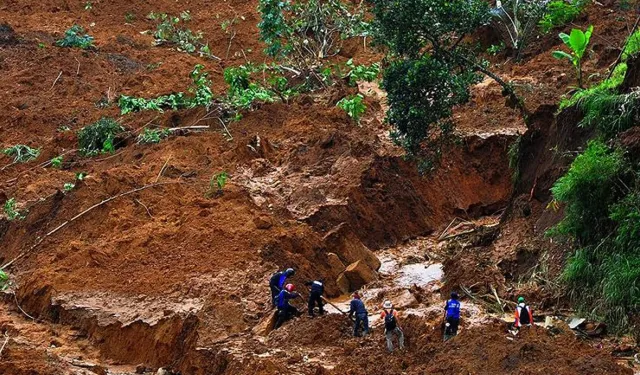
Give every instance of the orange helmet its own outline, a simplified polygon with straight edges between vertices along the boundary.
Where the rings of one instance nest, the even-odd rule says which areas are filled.
[[[293,292],[295,290],[295,286],[292,284],[286,284],[285,286],[285,290],[287,290],[289,292]]]

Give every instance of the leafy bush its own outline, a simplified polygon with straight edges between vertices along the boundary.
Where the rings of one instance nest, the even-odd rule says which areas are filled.
[[[102,152],[106,153],[115,151],[114,141],[116,136],[117,135],[125,130],[116,120],[109,118],[102,118],[94,123],[81,129],[78,133],[78,140],[80,153],[86,156],[92,156]]]
[[[9,156],[14,157],[14,163],[23,163],[28,162],[37,158],[40,154],[40,149],[35,149],[23,144],[19,144],[2,150],[4,154]]]
[[[193,96],[188,96],[182,92],[165,95],[152,99],[139,98],[121,95],[118,101],[119,106],[123,115],[134,112],[149,110],[161,111],[164,109],[170,109],[175,110],[193,108],[200,106],[209,107],[213,101],[214,96],[210,87],[211,83],[208,77],[208,73],[204,71],[203,65],[196,65],[191,74],[193,84],[188,90]]]
[[[66,31],[63,39],[56,41],[56,45],[60,47],[74,47],[83,49],[87,49],[93,47],[94,38],[86,34],[83,28],[79,25],[75,25]]]
[[[272,57],[285,59],[297,66],[309,68],[321,60],[335,55],[339,52],[342,40],[359,35],[366,35],[367,25],[361,12],[352,12],[340,0],[310,0],[306,1],[292,0],[260,0],[259,9],[261,20],[258,26],[260,30],[260,38],[267,46],[265,53]]]
[[[55,168],[59,169],[62,167],[63,157],[61,154],[60,156],[59,156],[52,158],[50,162],[52,167]]]
[[[64,183],[63,188],[63,190],[66,194],[67,193],[71,191],[75,188],[75,184],[73,183]]]
[[[208,44],[202,43],[203,35],[201,32],[193,32],[184,25],[192,20],[189,11],[185,11],[178,16],[172,16],[165,13],[155,13],[153,12],[148,15],[148,19],[158,22],[156,29],[153,33],[156,45],[170,44],[176,47],[178,51],[189,53],[198,53],[202,56],[212,58],[216,57],[212,55]]]
[[[4,210],[5,215],[9,221],[13,221],[17,219],[20,220],[24,219],[26,216],[26,212],[22,212],[17,209],[16,207],[16,203],[15,198],[9,198],[5,203],[3,208]]]
[[[274,92],[268,89],[263,86],[251,81],[250,76],[255,71],[253,66],[249,65],[244,65],[237,67],[232,67],[224,69],[224,80],[229,86],[226,101],[229,105],[237,110],[246,109],[250,109],[255,101],[268,102],[273,102],[276,97]]]
[[[606,145],[598,141],[592,141],[584,152],[575,159],[567,173],[557,181],[551,190],[556,201],[567,203],[565,211],[565,217],[555,230],[556,234],[568,234],[573,236],[581,243],[589,243],[595,238],[599,238],[610,229],[609,207],[620,196],[620,188],[618,184],[618,179],[623,172],[624,162],[620,151],[610,151]]]
[[[337,107],[341,108],[343,110],[353,119],[358,123],[360,123],[361,116],[365,113],[366,109],[366,105],[364,103],[364,98],[361,94],[357,94],[342,99],[337,103]]]
[[[0,291],[2,291],[6,290],[9,286],[9,277],[7,273],[2,270],[0,270]]]
[[[139,144],[155,144],[160,143],[162,139],[166,138],[172,133],[167,129],[155,129],[145,128],[142,133],[138,135],[137,142]]]
[[[453,106],[466,102],[469,98],[469,86],[480,81],[481,77],[473,71],[457,71],[446,61],[439,60],[426,54],[422,58],[415,60],[401,60],[392,62],[385,72],[382,87],[386,90],[389,108],[386,119],[396,128],[392,135],[393,139],[400,144],[412,155],[418,155],[423,141],[439,134],[448,135],[452,126],[450,118]]]
[[[563,43],[570,48],[571,52],[567,53],[563,51],[553,51],[553,57],[560,59],[567,59],[573,64],[576,69],[577,75],[578,85],[581,89],[583,87],[582,70],[582,61],[591,37],[593,30],[593,26],[589,26],[586,31],[584,31],[577,29],[572,29],[571,34],[560,33],[559,36]]]
[[[377,79],[380,74],[380,64],[376,63],[372,64],[368,66],[364,65],[355,65],[352,59],[347,61],[346,65],[350,70],[345,76],[345,78],[349,78],[349,83],[354,86],[360,81],[372,82]]]
[[[504,95],[524,113],[524,104],[516,95],[512,86],[488,70],[485,63],[477,58],[464,41],[466,36],[475,32],[479,27],[488,23],[491,17],[487,3],[481,0],[411,0],[396,2],[385,0],[370,0],[373,6],[371,10],[375,17],[372,25],[377,42],[389,47],[388,59],[390,63],[383,75],[382,87],[387,91],[390,108],[386,118],[394,128],[392,135],[399,144],[403,145],[410,155],[419,157],[427,167],[431,163],[428,159],[439,154],[435,141],[438,134],[447,135],[452,134],[453,124],[451,119],[452,107],[469,100],[469,87],[481,80],[480,72],[492,78],[502,86]]]
[[[583,11],[587,4],[586,0],[555,0],[549,2],[546,7],[546,12],[538,24],[543,33],[549,33],[552,29],[563,26],[569,23],[579,16]]]
[[[513,0],[507,0],[503,2],[498,0],[495,8],[491,10],[493,24],[496,29],[501,33],[506,44],[513,49],[516,58],[518,58],[533,36],[538,22],[544,17],[547,4],[547,0],[533,0],[529,1]]]
[[[488,53],[495,56],[496,55],[503,51],[506,47],[505,43],[504,42],[500,42],[500,43],[496,45],[492,45],[488,48],[487,49],[487,53]]]

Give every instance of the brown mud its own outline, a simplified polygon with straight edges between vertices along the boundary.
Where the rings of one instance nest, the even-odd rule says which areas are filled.
[[[131,133],[146,126],[171,127],[209,125],[208,132],[186,132],[155,145],[139,145],[132,139],[120,143],[115,154],[84,158],[76,154],[76,131],[103,116],[120,117],[114,101],[121,94],[149,97],[187,89],[192,68],[202,63],[211,74],[215,94],[224,93],[223,67],[265,60],[258,39],[256,1],[94,1],[87,11],[84,2],[9,0],[0,3],[0,148],[22,143],[42,149],[40,158],[27,164],[12,164],[9,157],[0,157],[0,204],[13,197],[28,214],[24,221],[0,220],[0,261],[4,264],[40,243],[9,268],[12,284],[0,309],[0,331],[8,335],[7,345],[0,353],[0,372],[10,374],[89,374],[153,372],[162,367],[184,374],[492,373],[629,374],[611,359],[565,332],[554,337],[540,327],[511,341],[500,323],[491,322],[486,312],[470,304],[465,316],[469,323],[458,338],[443,345],[437,329],[443,291],[464,284],[495,285],[502,294],[510,295],[506,274],[524,273],[529,257],[518,258],[521,239],[534,237],[534,223],[527,217],[511,220],[488,250],[480,245],[461,258],[430,239],[417,245],[406,240],[440,233],[456,215],[468,220],[504,212],[514,197],[534,189],[536,201],[526,201],[537,218],[558,169],[541,180],[539,170],[524,169],[514,192],[508,158],[508,147],[525,128],[519,114],[505,108],[498,86],[487,80],[474,88],[472,102],[455,110],[461,142],[446,152],[439,170],[423,177],[389,140],[383,114],[384,97],[374,95],[367,99],[370,110],[358,127],[334,103],[353,89],[339,88],[298,98],[290,104],[265,105],[230,126],[232,140],[201,110],[134,114],[119,118]],[[399,301],[406,316],[407,353],[386,355],[379,328],[365,340],[352,338],[346,319],[335,313],[316,319],[302,318],[270,333],[259,330],[270,317],[266,283],[272,271],[294,266],[298,271],[293,281],[301,287],[307,279],[325,278],[328,296],[335,297],[359,287],[367,274],[366,299],[373,313],[386,297]],[[557,101],[572,83],[569,67],[556,62],[548,52],[560,44],[551,34],[537,42],[533,54],[520,63],[506,62],[497,69],[506,77],[515,80],[534,116],[531,150],[520,165],[548,169],[542,159]],[[152,45],[152,37],[141,33],[154,27],[145,17],[151,11],[176,14],[190,9],[193,29],[203,32],[219,62]],[[593,23],[602,38],[617,45],[624,37],[622,30],[629,17],[618,18],[595,4],[581,24]],[[96,51],[55,48],[53,43],[75,22],[96,38]],[[402,272],[443,263],[444,281],[402,284]],[[336,59],[368,63],[381,59],[379,54],[359,41],[347,45]],[[84,210],[108,198],[154,182],[165,183],[106,203],[48,237],[43,236]],[[231,177],[221,196],[206,198],[210,177],[225,170]],[[594,45],[595,56],[585,65],[589,75],[606,69],[604,49]],[[72,182],[79,171],[89,175],[69,193],[61,193],[63,183]],[[42,166],[47,160],[64,153],[63,169]],[[233,38],[221,28],[221,23],[234,18]],[[496,264],[514,258],[507,273]],[[385,271],[391,257],[398,264]]]

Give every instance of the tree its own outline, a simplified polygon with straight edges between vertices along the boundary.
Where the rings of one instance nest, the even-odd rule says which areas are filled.
[[[387,91],[390,108],[387,118],[395,130],[392,134],[397,142],[403,145],[411,156],[424,156],[424,142],[433,140],[437,133],[450,133],[452,128],[451,116],[453,106],[466,102],[470,98],[469,87],[480,81],[482,74],[489,76],[501,85],[510,105],[519,107],[526,114],[523,104],[510,85],[488,70],[485,63],[477,58],[464,43],[465,37],[490,21],[489,5],[483,0],[369,0],[375,19],[373,23],[374,36],[379,43],[387,46],[390,63],[384,74],[383,86]]]

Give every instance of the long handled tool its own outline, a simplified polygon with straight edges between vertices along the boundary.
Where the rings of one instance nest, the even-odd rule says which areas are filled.
[[[348,315],[347,313],[342,310],[337,306],[328,300],[323,296],[321,296],[321,299],[334,308],[342,314],[344,315]],[[355,321],[353,317],[351,316],[349,316],[350,320],[353,322]]]

